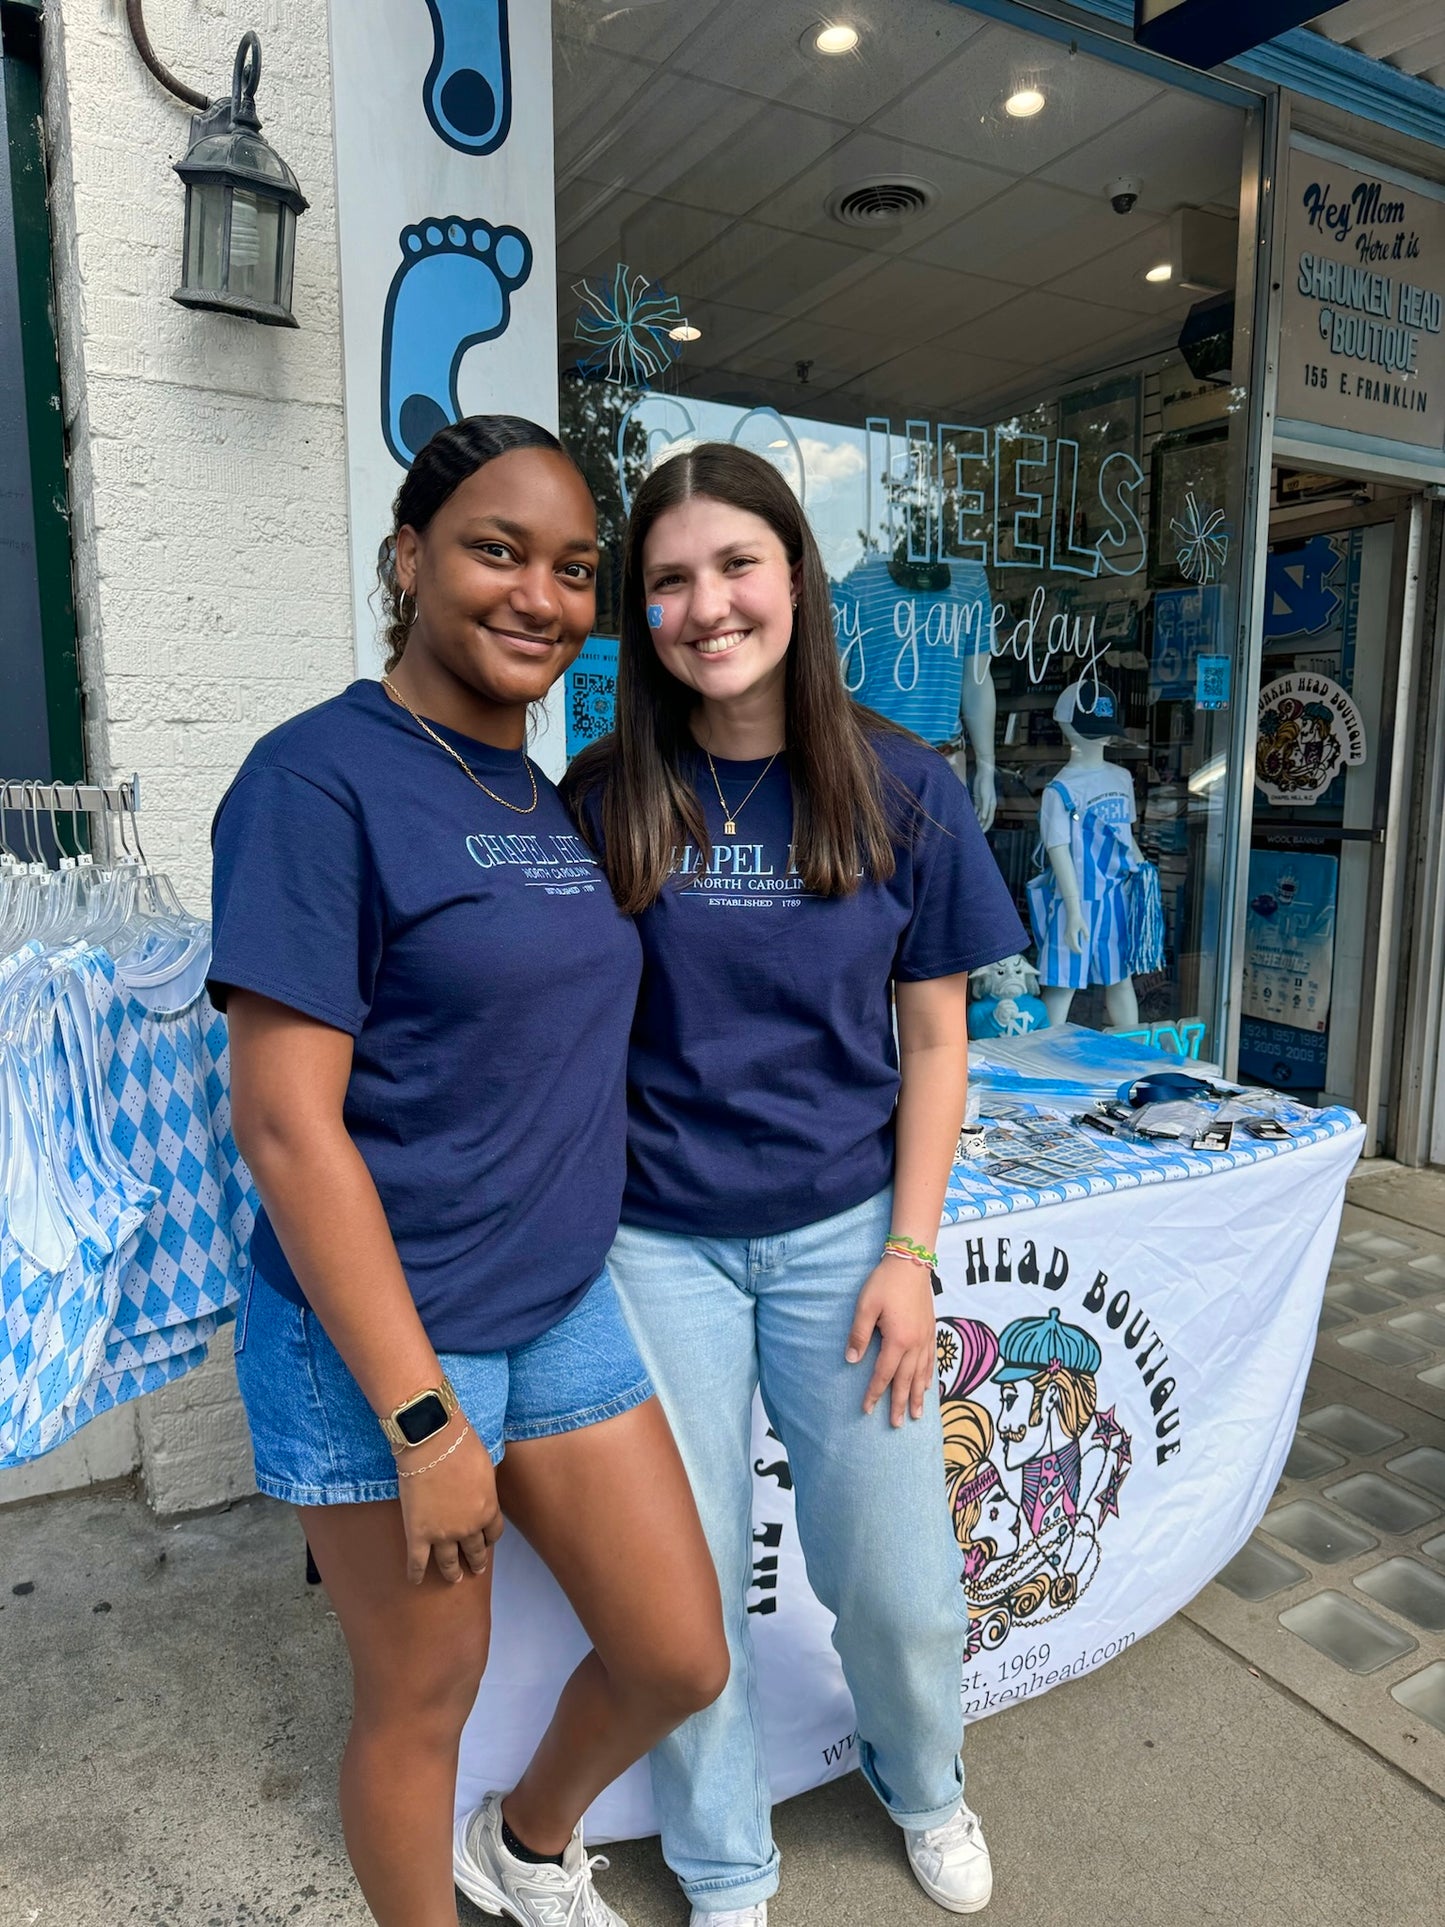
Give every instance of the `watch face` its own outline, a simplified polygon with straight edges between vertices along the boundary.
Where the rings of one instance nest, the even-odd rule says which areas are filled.
[[[448,1415],[441,1399],[435,1392],[428,1392],[398,1413],[396,1423],[409,1444],[419,1444],[442,1429],[448,1421]]]

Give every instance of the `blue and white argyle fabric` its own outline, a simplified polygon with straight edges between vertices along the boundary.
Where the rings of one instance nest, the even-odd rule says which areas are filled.
[[[123,1271],[114,1331],[132,1339],[212,1316],[233,1307],[239,1296],[256,1208],[255,1195],[231,1134],[226,1027],[203,991],[177,1015],[156,1016],[125,989],[110,958],[95,953],[86,981],[97,1034],[110,1138],[132,1171],[158,1193],[133,1255]]]
[[[0,1205],[0,1466],[22,1463],[52,1449],[98,1413],[171,1382],[205,1360],[207,1341],[233,1315],[257,1203],[231,1134],[225,1025],[201,991],[176,1013],[158,1014],[139,1001],[102,951],[76,948],[39,961],[33,947],[0,973],[0,995],[21,964],[45,983],[21,1044],[0,1055],[0,1164],[7,1177]]]

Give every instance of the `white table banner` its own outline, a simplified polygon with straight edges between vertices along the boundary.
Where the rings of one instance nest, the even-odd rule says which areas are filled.
[[[940,1361],[949,1503],[962,1547],[974,1630],[963,1680],[963,1714],[973,1721],[1097,1668],[1172,1616],[1237,1552],[1261,1518],[1283,1468],[1305,1382],[1345,1190],[1363,1132],[1338,1124],[1309,1144],[1184,1181],[1161,1182],[946,1226],[940,1237]],[[784,1799],[850,1770],[857,1763],[852,1708],[830,1640],[831,1619],[809,1591],[798,1547],[787,1458],[759,1411],[755,1420],[756,1560],[750,1604],[775,1798]],[[517,1779],[587,1641],[551,1577],[514,1531],[497,1548],[491,1662],[462,1744],[458,1809]],[[587,1833],[598,1842],[656,1831],[646,1765],[627,1773],[593,1806]]]

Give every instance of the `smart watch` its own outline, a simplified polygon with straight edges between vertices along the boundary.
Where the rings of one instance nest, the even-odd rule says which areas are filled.
[[[395,1453],[422,1444],[442,1430],[459,1408],[459,1401],[449,1382],[444,1377],[440,1386],[422,1389],[378,1421]]]

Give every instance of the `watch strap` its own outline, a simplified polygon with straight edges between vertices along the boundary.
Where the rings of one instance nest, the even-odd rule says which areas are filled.
[[[395,1454],[424,1442],[444,1427],[460,1408],[457,1396],[448,1379],[444,1376],[438,1385],[423,1388],[404,1400],[387,1415],[380,1418],[379,1423]],[[445,1414],[441,1424],[430,1429],[419,1438],[409,1438],[401,1426],[400,1419],[413,1408],[430,1398],[438,1399]]]

